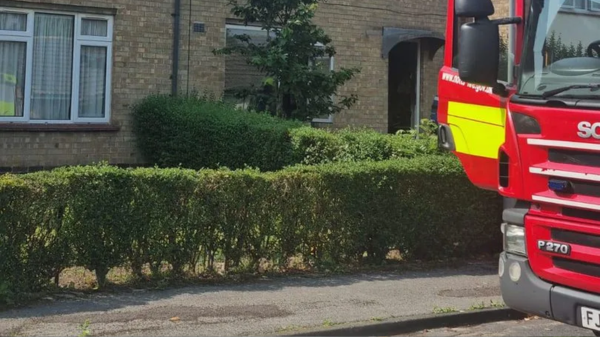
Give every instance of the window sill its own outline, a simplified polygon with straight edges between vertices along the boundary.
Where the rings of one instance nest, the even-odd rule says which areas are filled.
[[[120,127],[118,126],[107,124],[30,124],[8,123],[0,123],[0,132],[4,131],[17,132],[116,132],[120,131]]]

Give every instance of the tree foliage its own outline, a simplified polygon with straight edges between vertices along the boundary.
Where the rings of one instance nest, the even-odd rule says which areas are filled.
[[[586,57],[586,52],[580,40],[576,47],[572,42],[567,46],[562,40],[562,38],[559,34],[558,38],[554,30],[550,35],[546,40],[544,46],[545,52],[547,56],[548,62],[550,64],[566,58],[582,57]]]
[[[231,12],[242,20],[245,25],[260,25],[268,35],[266,43],[255,43],[246,33],[233,36],[240,43],[213,51],[218,55],[230,55],[236,53],[242,55],[248,63],[264,74],[262,86],[243,89],[237,92],[238,97],[249,98],[253,109],[264,111],[283,118],[305,120],[320,116],[337,113],[352,106],[357,100],[357,95],[338,96],[338,90],[359,72],[358,68],[341,68],[337,71],[330,71],[328,62],[337,52],[331,44],[332,40],[323,30],[312,22],[320,0],[230,0]]]

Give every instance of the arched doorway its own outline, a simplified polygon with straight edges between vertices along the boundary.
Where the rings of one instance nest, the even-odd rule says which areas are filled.
[[[383,27],[382,57],[388,60],[388,133],[395,133],[400,130],[406,130],[418,127],[420,121],[422,96],[421,80],[423,68],[427,68],[425,72],[426,77],[431,83],[432,71],[429,67],[433,66],[433,60],[435,53],[444,45],[444,35],[428,30],[387,27]],[[429,63],[422,55],[429,56]],[[425,88],[431,92],[433,88]],[[439,72],[439,66],[434,72]]]
[[[405,42],[399,43],[389,52],[388,77],[388,133],[395,133],[400,130],[408,130],[415,127],[418,122],[418,116],[420,109],[420,45],[418,41]]]

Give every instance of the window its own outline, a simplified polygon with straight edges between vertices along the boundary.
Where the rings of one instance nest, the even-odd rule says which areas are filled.
[[[564,0],[563,5],[564,8],[577,9],[583,10],[587,9],[587,1],[589,0]]]
[[[0,8],[0,122],[63,123],[88,122],[108,122],[110,115],[110,94],[112,51],[112,31],[113,19],[109,17],[100,17],[77,14],[13,10]]]
[[[309,62],[309,65],[315,66],[320,71],[325,72],[334,71],[334,57],[325,56],[317,58],[314,62]],[[333,123],[333,114],[328,114],[330,115],[320,116],[312,120],[312,122],[317,123]],[[324,46],[320,43],[316,46],[321,48]],[[335,100],[335,96],[330,99]]]
[[[600,11],[600,1],[598,0],[564,0],[562,7],[564,9],[582,11]]]
[[[229,102],[232,102],[243,108],[253,107],[261,109],[261,102],[249,102],[243,101],[235,96],[235,91],[251,90],[249,89],[261,90],[264,74],[254,66],[247,63],[245,56],[237,54],[227,55],[225,59],[225,88],[224,99]],[[267,32],[262,28],[258,26],[247,26],[240,24],[226,24],[226,43],[227,47],[232,47],[241,44],[235,37],[237,35],[246,35],[250,38],[250,42],[257,45],[263,44],[267,42]],[[327,56],[308,63],[315,65],[322,71],[330,71],[334,69],[334,59]],[[332,115],[327,115],[313,120],[316,123],[332,123]],[[275,36],[275,32],[270,32],[271,37]],[[320,43],[316,47],[323,47]]]
[[[234,92],[252,88],[258,89],[262,87],[262,81],[265,75],[258,70],[255,66],[248,64],[245,56],[236,53],[225,57],[225,92],[224,97],[227,101],[235,103],[246,107],[249,103],[236,98]],[[260,27],[254,26],[250,26],[227,24],[226,29],[226,43],[227,47],[231,47],[244,45],[234,36],[246,35],[250,38],[250,42],[257,45],[263,44],[267,42],[267,32]],[[271,32],[271,36],[274,36],[274,32]]]

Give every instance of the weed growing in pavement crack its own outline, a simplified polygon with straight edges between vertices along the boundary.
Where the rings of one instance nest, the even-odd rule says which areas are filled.
[[[79,326],[80,330],[81,328],[81,334],[80,332],[79,337],[84,337],[89,336],[91,335],[91,331],[89,327],[90,327],[90,322],[88,318],[82,325]]]
[[[505,307],[505,304],[501,302],[496,302],[492,300],[490,300],[490,305],[491,307],[500,308]]]
[[[328,327],[330,327],[334,325],[335,324],[331,321],[327,319],[327,321],[326,319],[323,323],[323,326]]]
[[[301,330],[302,328],[301,326],[295,325],[288,325],[290,326],[285,326],[277,330],[277,332],[284,332],[288,331]]]
[[[433,310],[433,313],[438,314],[449,313],[456,312],[459,311],[452,307],[441,308],[437,306],[435,306]]]
[[[471,310],[482,310],[488,308],[485,304],[486,303],[482,301],[482,302],[471,306],[470,309]],[[490,303],[489,308],[500,308],[505,307],[505,304],[501,302],[495,302],[494,300],[490,300]]]
[[[470,309],[471,310],[481,310],[486,308],[485,304],[486,303],[482,302],[471,306]]]

